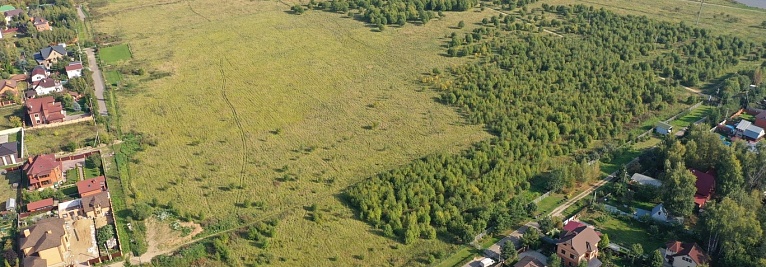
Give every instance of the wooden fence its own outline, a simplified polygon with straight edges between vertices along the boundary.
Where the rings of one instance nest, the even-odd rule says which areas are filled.
[[[121,251],[119,251],[110,255],[105,256],[101,256],[97,258],[91,259],[87,261],[88,265],[94,265],[100,263],[104,263],[102,262],[108,261],[115,258],[120,257],[123,255]]]
[[[81,154],[68,156],[61,157],[56,159],[56,161],[66,161],[80,159],[86,158],[94,154],[98,154],[101,152],[97,151],[92,151]]]

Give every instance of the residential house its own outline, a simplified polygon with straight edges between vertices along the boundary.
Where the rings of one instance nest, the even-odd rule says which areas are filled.
[[[669,124],[664,122],[658,122],[655,127],[655,131],[659,134],[666,135],[671,133],[672,131],[672,125]]]
[[[735,134],[740,135],[741,135],[745,132],[747,128],[751,126],[753,124],[749,121],[745,120],[742,120],[736,125],[735,130]]]
[[[701,171],[689,168],[689,171],[693,173],[697,178],[695,185],[697,189],[694,197],[694,201],[698,208],[702,208],[707,201],[711,198],[714,192],[715,188],[715,176],[710,173],[706,173]]]
[[[46,97],[26,99],[26,110],[32,127],[44,124],[59,122],[63,122],[66,116],[66,113],[63,109],[61,103],[55,101],[52,96],[46,96]]]
[[[754,140],[758,140],[762,138],[766,133],[763,128],[759,127],[755,125],[751,125],[744,131],[743,136],[749,139]]]
[[[658,204],[651,210],[650,214],[651,218],[656,219],[654,220],[665,222],[669,219],[667,210],[664,208],[663,204]]]
[[[10,24],[14,17],[16,17],[22,14],[24,10],[20,9],[12,9],[14,10],[4,11],[3,12],[3,13],[5,17],[6,25],[10,25]]]
[[[710,261],[710,257],[695,243],[683,243],[679,241],[672,241],[667,243],[663,255],[668,264],[673,267],[695,267],[704,264],[708,264]]]
[[[28,203],[26,207],[28,212],[34,212],[49,209],[55,206],[55,202],[53,198],[49,198],[45,199]]]
[[[45,66],[39,65],[35,67],[34,67],[30,74],[30,81],[33,83],[40,81],[46,78],[50,75],[50,73],[46,68]]]
[[[96,218],[104,216],[111,210],[110,193],[105,191],[89,196],[81,198],[81,203],[83,212],[87,218]]]
[[[50,68],[52,64],[57,62],[58,60],[67,57],[66,44],[60,44],[55,46],[51,46],[41,49],[40,52],[34,54],[34,58],[38,64]]]
[[[49,21],[48,21],[44,18],[40,17],[37,17],[33,18],[33,23],[37,31],[48,31],[52,30],[52,27],[50,25]]]
[[[85,197],[94,195],[103,192],[107,191],[106,181],[104,176],[99,176],[97,177],[77,182],[76,184],[80,197]]]
[[[513,267],[545,267],[548,266],[536,258],[529,256],[524,256],[520,261],[513,265]]]
[[[34,225],[20,231],[19,249],[23,252],[22,266],[27,267],[45,267],[59,264],[65,261],[67,252],[70,248],[70,241],[69,236],[64,227],[65,223],[63,219],[53,217],[43,219],[39,221]]]
[[[754,115],[755,121],[755,125],[762,128],[766,128],[766,110],[760,110],[759,112]]]
[[[81,62],[70,62],[65,68],[68,78],[71,79],[77,77],[81,77],[82,73],[83,67]]]
[[[44,155],[39,155],[33,158],[29,158],[23,169],[28,179],[30,189],[40,189],[52,186],[63,181],[62,166],[61,162],[55,160],[55,154],[42,154]]]
[[[631,183],[636,185],[660,187],[662,185],[662,181],[653,178],[639,173],[634,173],[631,177]]]
[[[45,95],[50,94],[56,92],[62,92],[64,88],[61,83],[61,82],[52,78],[46,78],[32,84],[32,87],[37,95]]]
[[[18,85],[17,81],[11,80],[0,80],[0,99],[7,99],[7,101],[3,101],[0,105],[6,105],[6,103],[13,103],[12,100],[18,93],[17,89]],[[9,99],[8,99],[7,95],[9,95],[13,97]]]
[[[586,261],[589,267],[597,267],[601,266],[601,261],[597,259],[599,251],[598,248],[598,244],[601,239],[595,230],[585,225],[582,225],[570,231],[568,231],[558,240],[556,250],[558,256],[564,261],[564,266],[568,267],[579,266],[580,262]]]
[[[0,145],[0,159],[2,162],[1,166],[10,165],[18,163],[17,161],[18,153],[18,149],[19,143],[14,141],[15,142],[7,142]]]

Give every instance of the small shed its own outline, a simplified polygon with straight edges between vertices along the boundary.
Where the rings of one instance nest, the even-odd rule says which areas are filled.
[[[5,210],[8,211],[15,211],[16,207],[16,202],[14,198],[9,198],[6,203]]]
[[[659,134],[666,135],[672,133],[672,125],[669,124],[664,122],[658,122],[655,127],[655,131]]]

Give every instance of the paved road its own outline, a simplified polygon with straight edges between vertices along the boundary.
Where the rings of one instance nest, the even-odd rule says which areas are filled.
[[[93,78],[98,107],[99,114],[103,116],[107,116],[108,114],[107,107],[104,99],[105,85],[102,74],[98,66],[93,49],[91,48],[86,48],[85,51],[87,55],[89,66],[93,73]]]

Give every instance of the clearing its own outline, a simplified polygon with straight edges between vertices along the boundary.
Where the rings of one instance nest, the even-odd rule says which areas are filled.
[[[428,154],[441,152],[454,153],[490,136],[479,126],[468,126],[456,111],[435,101],[436,93],[418,84],[422,73],[464,62],[466,58],[444,58],[441,46],[452,31],[467,32],[471,27],[460,30],[449,28],[461,21],[478,21],[495,13],[481,12],[446,13],[446,17],[423,26],[409,24],[402,28],[395,27],[379,32],[341,14],[313,10],[300,16],[287,13],[290,7],[276,2],[199,0],[147,6],[151,1],[112,1],[105,7],[91,9],[97,30],[113,34],[120,31],[130,43],[134,61],[150,73],[172,73],[166,78],[125,75],[123,80],[143,80],[137,86],[117,92],[122,131],[136,131],[156,138],[157,144],[137,153],[132,159],[126,190],[128,204],[157,198],[160,203],[172,202],[184,213],[204,213],[214,219],[250,216],[257,219],[280,218],[273,246],[264,250],[244,242],[232,250],[239,255],[250,255],[265,251],[286,260],[272,263],[278,265],[335,265],[405,263],[423,252],[441,251],[454,246],[438,240],[421,240],[407,247],[382,236],[365,223],[356,219],[354,213],[336,197],[344,189],[378,172],[396,167]],[[323,223],[308,222],[303,207],[316,204],[328,213]],[[244,200],[266,204],[262,209],[240,207]]]
[[[87,146],[93,146],[97,132],[105,133],[106,131],[103,125],[93,125],[93,122],[80,122],[80,123],[58,126],[50,128],[45,128],[29,130],[25,131],[25,154],[30,155],[35,155],[49,153],[55,153],[63,151],[73,152],[72,147],[73,144],[75,149]]]
[[[100,48],[98,52],[102,61],[107,64],[114,64],[124,60],[128,60],[131,59],[130,47],[126,44],[117,45],[106,47]]]

